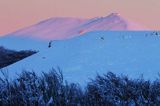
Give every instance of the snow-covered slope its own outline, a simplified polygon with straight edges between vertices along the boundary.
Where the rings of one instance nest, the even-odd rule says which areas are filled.
[[[47,48],[36,54],[28,58],[18,62],[2,70],[6,71],[7,70],[10,78],[15,78],[16,75],[22,71],[22,69],[33,70],[39,74],[43,71],[47,72],[52,68],[60,67],[63,70],[64,78],[70,82],[77,82],[81,84],[81,85],[85,85],[89,80],[88,78],[94,78],[97,73],[102,74],[111,71],[117,74],[124,74],[130,76],[131,78],[135,78],[139,77],[143,74],[145,79],[153,79],[157,77],[157,73],[159,73],[160,67],[159,69],[160,63],[160,38],[151,32],[143,31],[139,32],[134,31],[95,31],[83,35],[83,36],[76,37],[71,39],[59,41],[53,41],[51,48]]]
[[[118,14],[117,13],[113,13],[105,17],[100,17],[91,19],[87,19],[69,18],[51,18],[47,20],[45,20],[39,23],[29,27],[25,28],[22,29],[8,35],[9,36],[21,36],[21,37],[25,36],[33,38],[45,39],[50,40],[56,40],[69,38],[80,35],[87,32],[98,30],[143,30],[147,29],[145,28],[130,21],[129,21]]]

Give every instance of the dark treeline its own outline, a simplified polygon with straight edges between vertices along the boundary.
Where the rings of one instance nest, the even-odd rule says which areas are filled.
[[[7,66],[22,59],[27,57],[35,53],[37,52],[35,51],[31,51],[27,50],[21,51],[17,51],[5,49],[5,48],[0,46],[0,68],[6,67]]]
[[[114,74],[110,72],[106,74],[101,76],[97,75],[95,79],[91,80],[90,81],[85,88],[81,89],[79,85],[74,83],[70,84],[63,80],[63,76],[61,71],[55,71],[54,69],[47,73],[42,73],[42,75],[41,76],[37,76],[34,72],[29,72],[25,71],[20,75],[19,75],[17,79],[10,81],[6,74],[5,73],[3,79],[1,76],[0,81],[0,105],[5,106],[9,105],[18,106],[25,106],[23,105],[35,106],[39,105],[42,106],[46,105],[47,106],[99,106],[127,106],[131,105],[136,106],[145,106],[150,105],[148,106],[160,105],[160,80],[158,79],[152,82],[144,80],[143,78],[137,79],[130,79],[126,76],[117,76]]]

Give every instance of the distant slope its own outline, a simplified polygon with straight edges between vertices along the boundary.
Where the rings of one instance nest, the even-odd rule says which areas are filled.
[[[117,74],[123,74],[127,75],[132,78],[136,78],[141,76],[143,74],[144,78],[148,79],[152,79],[158,77],[157,74],[160,70],[160,62],[159,64],[160,58],[160,38],[156,33],[154,36],[153,32],[143,31],[140,32],[136,31],[110,31],[95,31],[97,32],[92,32],[85,34],[82,36],[73,38],[68,40],[58,41],[53,41],[51,48],[47,48],[36,54],[32,56],[3,69],[8,71],[10,78],[15,78],[16,74],[14,73],[20,73],[22,69],[33,70],[39,74],[43,71],[47,72],[52,68],[60,67],[63,70],[64,78],[70,82],[77,82],[82,85],[84,85],[89,81],[88,78],[93,78],[97,73],[102,74],[111,71]]]
[[[76,30],[78,30],[82,33],[93,31],[97,30],[101,30],[112,31],[112,30],[117,31],[124,31],[128,30],[126,31],[141,30],[147,30],[147,28],[143,27],[140,25],[138,25],[138,24],[128,20],[128,19],[125,18],[120,15],[120,14],[117,13],[113,13],[105,17],[100,17],[88,20],[86,23],[78,27]]]
[[[51,18],[38,23],[32,26],[27,27],[10,34],[7,36],[15,36],[37,38],[41,39],[54,40],[65,39],[80,35],[87,32],[98,30],[145,30],[147,29],[143,27],[124,18],[117,13],[113,13],[105,17],[100,17],[91,19],[87,19],[69,18],[60,18],[62,17],[56,18]]]
[[[73,31],[72,29],[82,24],[87,20],[83,19],[71,18],[66,18],[61,17],[57,18],[52,18],[39,22],[39,23],[32,26],[30,26],[26,28],[22,29],[8,35],[14,36],[12,35],[16,36],[20,36],[24,37],[22,36],[33,38],[45,39],[50,40],[54,39],[55,40],[59,39],[63,39],[71,37],[74,35],[77,35],[77,33],[73,33],[72,31]]]

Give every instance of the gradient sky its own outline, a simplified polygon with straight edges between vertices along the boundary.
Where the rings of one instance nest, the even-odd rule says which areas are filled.
[[[90,18],[100,16],[105,16],[111,13],[116,12],[122,14],[120,15],[136,22],[153,29],[160,29],[160,0],[0,0],[0,35],[5,35],[3,34],[9,33],[21,28],[28,26],[45,19],[52,17],[62,17],[60,16],[67,17],[73,17]]]

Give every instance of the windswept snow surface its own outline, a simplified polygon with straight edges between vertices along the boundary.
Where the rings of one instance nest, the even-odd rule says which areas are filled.
[[[98,74],[104,74],[110,71],[120,75],[122,74],[127,75],[132,78],[139,78],[143,74],[144,78],[151,80],[157,78],[160,71],[160,38],[158,35],[154,35],[153,32],[145,31],[96,31],[87,33],[82,36],[76,37],[71,39],[59,41],[53,41],[52,48],[47,48],[36,54],[14,64],[8,67],[3,69],[4,72],[8,72],[10,79],[14,79],[23,69],[32,71],[33,69],[39,76],[42,71],[47,72],[51,69],[59,67],[63,71],[64,79],[70,82],[74,82],[78,83],[84,87],[89,80],[89,78],[94,78],[98,72]]]

